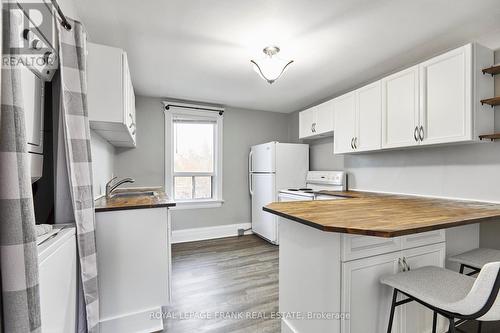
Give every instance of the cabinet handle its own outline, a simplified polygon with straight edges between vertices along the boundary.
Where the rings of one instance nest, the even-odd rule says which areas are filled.
[[[353,140],[354,142],[354,136],[351,140],[351,148],[354,149]]]
[[[418,133],[419,129],[418,131],[418,126],[416,126],[414,130],[414,138],[417,143],[419,140]]]
[[[315,130],[316,123],[313,123],[313,132],[316,133],[316,128]]]
[[[398,258],[398,265],[399,271],[405,271],[405,269],[402,263],[402,262],[401,258]]]
[[[420,126],[419,135],[420,141],[423,141],[424,139],[424,130],[423,126]]]
[[[311,132],[314,133],[314,123],[312,123],[311,126]]]
[[[403,263],[406,268],[406,271],[411,271],[411,268],[407,262],[405,257],[403,257]]]
[[[356,136],[354,139],[354,148],[357,149],[358,149],[358,144],[357,143],[358,139]]]

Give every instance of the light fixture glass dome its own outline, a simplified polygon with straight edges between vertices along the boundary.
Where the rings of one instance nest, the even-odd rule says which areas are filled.
[[[280,49],[275,46],[270,46],[263,49],[264,54],[267,55],[263,59],[257,60],[251,60],[254,70],[266,81],[271,84],[276,81],[293,61],[293,60],[288,61],[280,58],[276,56]]]

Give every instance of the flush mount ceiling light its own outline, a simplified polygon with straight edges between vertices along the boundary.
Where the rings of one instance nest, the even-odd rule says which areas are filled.
[[[263,51],[266,56],[262,59],[258,60],[251,60],[254,70],[266,81],[271,84],[276,81],[293,61],[293,60],[288,61],[280,58],[276,56],[280,50],[277,46],[269,46],[263,49]]]

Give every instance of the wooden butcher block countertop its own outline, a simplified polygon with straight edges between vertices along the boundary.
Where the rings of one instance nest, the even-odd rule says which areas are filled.
[[[326,194],[346,197],[348,199],[332,200],[277,202],[267,205],[263,209],[268,212],[324,231],[384,237],[394,237],[481,222],[500,221],[500,204],[409,196],[380,194],[365,192],[348,191],[346,192],[320,192]]]
[[[163,190],[149,189],[139,189],[144,192],[155,191],[155,195],[145,195],[123,196],[115,196],[108,199],[104,196],[95,200],[95,212],[100,212],[133,209],[173,207],[177,204],[169,198]],[[115,192],[121,193],[129,191],[137,192],[138,189],[133,188],[128,190],[118,190]]]

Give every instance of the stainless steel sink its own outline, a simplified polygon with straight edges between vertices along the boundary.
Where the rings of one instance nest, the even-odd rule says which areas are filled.
[[[157,193],[154,191],[124,191],[122,192],[118,192],[112,193],[111,197],[123,197],[142,196],[155,196]]]

